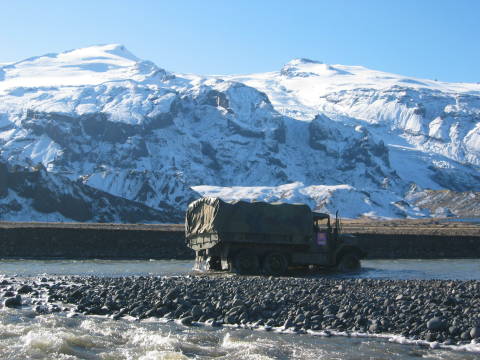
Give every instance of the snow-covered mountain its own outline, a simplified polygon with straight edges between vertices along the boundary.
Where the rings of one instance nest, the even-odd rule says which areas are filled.
[[[140,60],[121,45],[104,45],[36,57],[0,66],[0,157],[10,164],[31,166],[41,162],[48,172],[159,210],[175,208],[182,212],[189,201],[201,195],[218,195],[227,199],[239,198],[306,202],[315,210],[333,212],[337,209],[346,217],[365,215],[395,217],[428,215],[433,206],[421,208],[416,205],[424,196],[414,196],[415,192],[446,189],[456,193],[480,191],[480,85],[416,79],[371,70],[357,66],[329,65],[306,59],[294,59],[277,72],[236,76],[201,76],[171,73],[148,61]]]
[[[0,160],[0,219],[4,221],[40,221],[54,222],[63,221],[124,223],[151,223],[179,221],[183,218],[183,212],[171,206],[166,206],[161,210],[152,209],[142,204],[112,195],[90,187],[80,182],[74,182],[60,175],[47,172],[41,163],[34,167],[25,168],[18,165],[12,167]]]

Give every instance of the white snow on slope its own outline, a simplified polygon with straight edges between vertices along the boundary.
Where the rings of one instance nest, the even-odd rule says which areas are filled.
[[[161,207],[163,202],[177,206],[191,194],[190,187],[205,195],[217,194],[222,197],[307,202],[314,208],[332,211],[339,207],[351,217],[367,214],[378,216],[421,216],[422,212],[401,203],[410,181],[424,188],[477,189],[480,160],[480,84],[448,83],[413,78],[372,70],[359,66],[330,65],[306,59],[294,59],[278,71],[260,74],[221,76],[202,76],[169,73],[150,62],[138,59],[122,46],[114,44],[97,46],[27,59],[0,67],[0,155],[13,162],[42,162],[49,171],[66,172],[71,179],[80,179],[94,187],[154,207]]]
[[[244,83],[266,93],[277,110],[288,115],[296,115],[309,120],[323,109],[322,98],[332,93],[362,89],[386,90],[396,86],[414,89],[427,89],[450,93],[468,93],[480,95],[480,84],[468,83],[450,83],[424,79],[418,79],[395,74],[372,70],[361,66],[330,65],[307,59],[294,59],[286,64],[281,71],[243,75],[219,76],[221,78]]]
[[[356,218],[364,216],[390,218],[398,217],[400,212],[396,211],[399,205],[395,203],[394,197],[379,193],[367,195],[348,185],[324,186],[326,185],[313,185],[307,186],[300,182],[286,184],[274,187],[263,186],[253,187],[242,187],[194,186],[193,190],[206,197],[218,197],[226,201],[236,200],[255,201],[301,203],[308,204],[313,211],[324,212],[333,214],[337,209],[345,218]],[[410,209],[411,216],[423,216],[426,214],[417,209]],[[378,203],[371,202],[375,197]],[[391,206],[385,206],[386,203]]]
[[[48,54],[23,60],[3,66],[4,78],[0,83],[0,91],[16,87],[46,87],[92,85],[97,85],[109,81],[124,80],[136,75],[135,66],[139,60],[121,45],[115,44],[96,46],[64,52],[59,54]]]
[[[375,126],[368,129],[392,141],[384,142],[393,146],[402,145],[404,141],[419,150],[430,153],[436,153],[459,162],[480,165],[480,132],[478,122],[480,115],[480,83],[450,83],[424,79],[420,79],[372,70],[361,66],[330,65],[306,59],[294,59],[285,65],[281,71],[247,75],[234,75],[221,77],[230,81],[237,81],[253,87],[267,94],[276,110],[285,115],[299,120],[310,121],[319,112],[338,122]],[[394,131],[394,137],[389,135]]]

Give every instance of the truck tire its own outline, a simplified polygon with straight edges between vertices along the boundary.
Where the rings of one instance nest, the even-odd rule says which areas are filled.
[[[210,270],[217,271],[221,270],[221,261],[220,257],[211,257],[207,258],[207,270]]]
[[[288,267],[288,260],[284,254],[277,252],[269,253],[265,256],[263,262],[263,270],[265,274],[272,275],[278,275],[276,276],[283,275],[287,271]]]
[[[240,274],[257,274],[259,271],[259,261],[258,256],[251,251],[243,250],[239,252],[234,256],[233,263],[234,271]]]
[[[341,272],[357,272],[360,270],[361,266],[359,257],[354,253],[352,252],[348,252],[342,256],[337,264],[337,270]]]

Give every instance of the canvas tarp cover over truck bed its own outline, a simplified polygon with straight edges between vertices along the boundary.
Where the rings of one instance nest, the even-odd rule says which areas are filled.
[[[309,207],[303,204],[294,204],[238,201],[232,202],[226,202],[218,198],[202,198],[189,205],[186,215],[186,237],[188,238],[196,235],[220,233],[242,233],[271,234],[305,236],[311,236],[313,227],[312,218],[312,213]]]

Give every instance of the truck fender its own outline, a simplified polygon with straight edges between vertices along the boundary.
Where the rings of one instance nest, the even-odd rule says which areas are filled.
[[[346,246],[341,246],[337,251],[335,255],[335,263],[338,264],[340,260],[344,255],[348,253],[352,253],[356,255],[359,259],[364,259],[367,255],[365,251],[354,245],[344,245]]]

